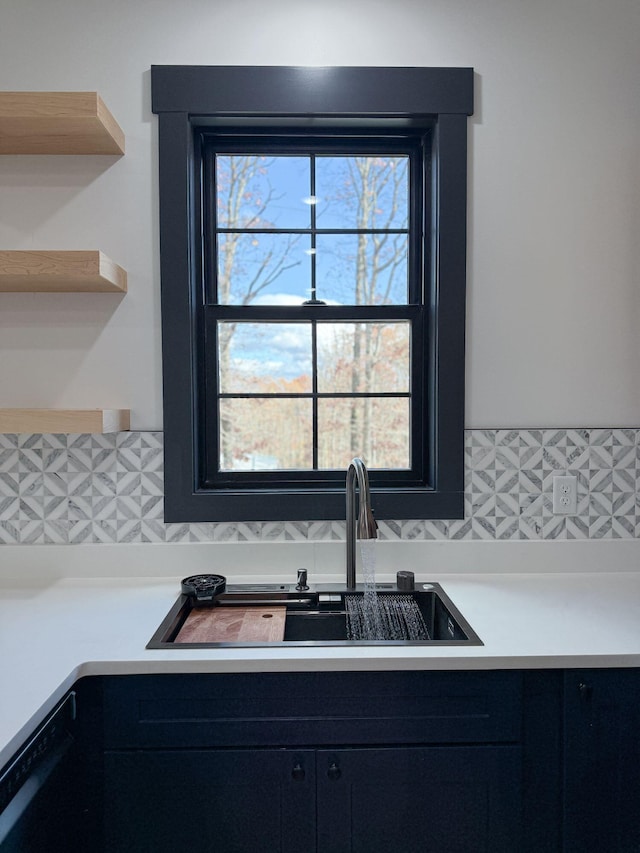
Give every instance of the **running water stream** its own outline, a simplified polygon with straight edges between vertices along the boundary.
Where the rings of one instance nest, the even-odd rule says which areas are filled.
[[[348,640],[426,640],[430,639],[423,617],[414,599],[410,595],[386,594],[378,595],[376,588],[375,570],[376,566],[376,539],[360,540],[364,586],[364,595],[345,595],[345,603],[347,614]]]
[[[364,592],[362,600],[363,639],[383,639],[383,631],[382,616],[379,605],[378,596],[376,590],[376,578],[375,574],[377,559],[377,538],[360,540],[360,549],[362,561],[362,567],[364,586]]]

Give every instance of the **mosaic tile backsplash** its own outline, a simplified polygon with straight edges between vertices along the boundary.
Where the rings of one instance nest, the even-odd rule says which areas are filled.
[[[0,544],[45,544],[192,541],[316,540],[344,539],[344,522],[262,522],[165,524],[163,520],[163,434],[159,432],[123,432],[106,435],[0,435]],[[499,429],[495,430],[468,430],[465,435],[465,519],[448,521],[378,520],[381,539],[559,539],[640,538],[640,508],[638,500],[640,429]],[[552,513],[552,476],[559,474],[575,474],[578,486],[578,515],[561,517]]]

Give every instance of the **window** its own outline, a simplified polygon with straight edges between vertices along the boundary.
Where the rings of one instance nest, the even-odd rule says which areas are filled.
[[[344,517],[344,474],[351,457],[361,454],[368,465],[376,512],[385,518],[461,518],[463,506],[464,333],[466,178],[466,118],[472,107],[471,69],[364,69],[153,67],[153,107],[160,117],[160,189],[165,437],[165,519],[169,521],[324,519]]]
[[[419,275],[409,275],[410,266],[418,268],[420,205],[410,201],[420,196],[422,163],[420,145],[405,137],[376,138],[343,134],[309,138],[265,136],[259,130],[240,137],[202,133],[204,206],[202,253],[205,263],[205,393],[203,409],[206,441],[204,483],[259,487],[264,481],[334,483],[342,478],[351,458],[359,454],[388,480],[417,478],[422,456],[419,440],[412,448],[411,437],[422,435],[420,388],[423,311]]]

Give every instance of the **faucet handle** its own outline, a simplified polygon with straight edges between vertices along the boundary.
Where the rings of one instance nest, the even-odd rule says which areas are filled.
[[[298,591],[305,591],[309,589],[307,582],[307,569],[299,569],[297,573],[297,584],[295,588]]]

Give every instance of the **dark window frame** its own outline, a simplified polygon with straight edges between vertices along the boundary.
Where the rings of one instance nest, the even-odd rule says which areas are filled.
[[[346,304],[337,306],[323,304],[291,306],[244,305],[219,303],[216,297],[216,272],[215,229],[210,212],[215,209],[214,166],[213,159],[216,152],[286,154],[327,153],[368,154],[407,154],[410,158],[414,184],[421,190],[423,183],[424,138],[431,131],[362,134],[349,133],[340,128],[329,130],[322,136],[308,134],[282,135],[282,129],[257,128],[240,137],[235,133],[216,134],[210,139],[206,129],[200,133],[198,148],[202,150],[203,181],[203,238],[197,254],[203,253],[203,300],[204,346],[202,366],[203,404],[200,409],[202,444],[200,466],[202,488],[206,489],[261,488],[266,484],[283,488],[308,488],[313,482],[320,488],[344,483],[344,470],[312,469],[308,470],[220,471],[218,464],[219,455],[218,398],[225,396],[219,392],[217,371],[210,368],[213,362],[208,353],[217,352],[216,321],[315,323],[329,322],[406,321],[411,325],[411,354],[410,377],[416,377],[410,392],[387,395],[411,398],[411,467],[405,470],[370,470],[371,479],[379,485],[394,487],[405,485],[418,486],[423,481],[426,461],[423,441],[425,413],[421,375],[424,361],[424,330],[427,312],[422,293],[422,202],[417,204],[411,192],[408,232],[408,290],[406,302],[382,306]],[[310,390],[309,397],[313,400],[332,395]],[[322,227],[315,229],[299,229],[301,234],[323,233]],[[383,394],[372,392],[366,396],[379,397]]]
[[[378,518],[462,518],[464,513],[464,349],[466,264],[466,226],[467,116],[473,113],[473,68],[329,68],[156,66],[152,68],[152,110],[159,118],[160,216],[165,459],[165,521],[305,520],[344,518],[344,484],[279,487],[276,478],[258,488],[204,487],[202,469],[202,436],[203,280],[199,230],[201,198],[199,136],[204,128],[250,127],[257,125],[314,129],[321,125],[351,128],[430,128],[433,138],[426,191],[431,195],[432,228],[425,236],[430,262],[427,293],[425,407],[428,414],[424,446],[428,462],[423,482],[390,486],[372,473],[372,497]]]

